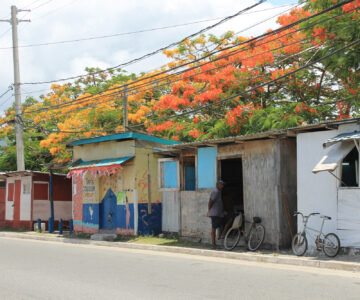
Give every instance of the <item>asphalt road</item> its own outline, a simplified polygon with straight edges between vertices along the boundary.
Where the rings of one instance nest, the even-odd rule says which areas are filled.
[[[0,238],[0,299],[152,299],[343,299],[360,299],[360,273],[329,270],[305,267],[286,266],[263,263],[254,263],[225,259],[129,249],[112,248],[101,246],[65,244],[61,243],[7,238]]]

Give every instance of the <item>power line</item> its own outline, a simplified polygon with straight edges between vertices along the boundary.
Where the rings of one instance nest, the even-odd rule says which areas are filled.
[[[340,53],[345,50],[360,43],[360,39],[350,43],[345,46],[326,55],[318,59],[299,68],[284,75],[278,77],[274,79],[258,85],[243,92],[238,94],[236,94],[216,102],[210,103],[199,108],[195,109],[179,114],[170,116],[163,118],[158,118],[157,120],[153,120],[141,123],[142,124],[133,125],[130,127],[136,127],[143,126],[150,122],[154,123],[158,121],[162,121],[167,120],[194,113],[210,107],[224,103],[235,98],[239,97],[263,87],[278,81],[294,74],[300,71],[316,64],[336,54]]]
[[[328,9],[308,17],[304,18],[293,23],[287,25],[269,33],[263,34],[240,44],[240,45],[245,44],[251,43],[259,39],[259,38],[263,38],[269,35],[274,35],[287,29],[291,28],[296,25],[303,22],[315,17],[328,11]],[[70,105],[77,101],[76,105],[87,101],[84,99],[90,98],[94,98],[94,96],[102,94],[111,90],[117,90],[124,86],[120,86],[115,88],[106,90],[106,91],[94,94],[89,96],[83,97],[80,101],[77,99],[67,102],[63,104],[55,105],[49,108],[49,107],[31,111],[28,113],[44,110],[48,110],[54,108],[58,108]],[[193,69],[198,68],[205,65],[213,62],[217,60],[225,58],[243,51],[248,50],[248,48],[243,48],[227,55],[221,56],[216,59],[194,67],[187,69],[181,72],[186,72]],[[320,21],[311,24],[310,26],[290,32],[281,36],[280,37],[283,37],[305,29],[313,27],[313,26],[326,21],[334,18],[338,16],[334,16],[329,18],[320,20]],[[157,74],[153,76],[146,77],[127,84],[128,85],[132,85],[138,82],[140,82],[153,77],[166,73],[166,71]],[[201,60],[205,57],[201,57],[203,58],[181,65],[188,65]],[[274,41],[274,39],[261,44],[257,44],[257,47],[268,43]],[[167,76],[169,77],[176,76],[180,74],[180,72],[173,74]],[[118,91],[113,94],[116,95],[122,93]],[[171,70],[177,69],[182,66],[178,66]],[[154,83],[154,82],[146,83],[146,85]],[[143,87],[141,86],[136,86],[136,88]],[[228,48],[232,48],[236,46],[232,46]],[[223,50],[220,50],[213,53],[215,53]],[[160,79],[164,81],[164,78]],[[277,36],[275,39],[279,38]],[[211,55],[205,56],[207,57]]]
[[[265,2],[267,0],[260,0],[260,1],[251,6],[239,11],[238,12],[223,19],[218,22],[192,34],[187,36],[181,40],[170,44],[164,47],[162,47],[150,53],[144,55],[140,57],[118,65],[104,70],[92,73],[93,74],[97,74],[110,71],[133,63],[138,62],[154,55],[162,51],[177,45],[185,41],[205,32],[238,16]],[[85,74],[83,75],[73,76],[71,77],[53,80],[37,82],[28,82],[22,83],[22,85],[50,83],[52,83],[70,80],[79,78],[89,75]]]
[[[39,16],[36,16],[32,19],[35,20],[36,20],[40,18],[45,18],[52,14],[56,12],[60,12],[58,11],[61,10],[66,7],[72,5],[76,2],[80,0],[70,0],[70,2],[62,6],[58,7],[43,14]]]
[[[36,0],[26,6],[24,7],[21,8],[23,9],[27,9],[36,3],[42,0]]]
[[[359,22],[354,22],[349,24],[339,27],[335,30],[320,33],[311,37],[287,44],[277,48],[262,52],[252,56],[245,57],[244,60],[250,59],[263,54],[277,50],[291,46],[295,44],[302,43],[307,40],[311,42],[315,38],[323,34],[328,34],[335,31],[340,30]],[[79,107],[72,110],[64,113],[60,113],[51,116],[52,118],[63,115],[80,110],[87,109],[85,108],[91,107],[92,104],[88,104],[87,106]],[[227,63],[229,64],[222,65],[196,74],[195,76],[221,68],[225,67],[233,63]],[[169,82],[162,85],[168,85],[180,80],[183,80],[194,76],[192,75],[185,77]],[[261,78],[267,75],[262,75],[255,77],[244,78],[241,80],[256,79]],[[101,102],[100,105],[110,101],[114,101],[112,99]],[[287,56],[287,57],[281,61],[288,60],[291,56]],[[136,93],[132,93],[131,95],[144,92],[145,91],[141,91]],[[95,101],[100,99],[95,98],[90,101]],[[122,92],[117,92],[112,95],[120,94]],[[297,53],[292,56],[299,55],[301,53]],[[259,68],[254,68],[253,70],[261,69]],[[307,52],[310,49],[306,49]],[[154,89],[152,87],[148,89]],[[112,96],[111,94],[106,96]],[[293,34],[294,32],[288,33]],[[279,60],[277,63],[281,62]],[[81,104],[80,102],[76,104]],[[270,65],[266,67],[270,67]],[[320,21],[323,22],[324,20]],[[89,101],[91,100],[86,100]],[[85,102],[87,101],[82,101]]]
[[[54,0],[49,0],[39,5],[34,8],[32,8],[32,12],[33,11],[39,8],[48,4]]]
[[[109,38],[122,36],[135,34],[154,31],[181,27],[191,25],[208,22],[222,19],[225,17],[218,17],[216,18],[208,19],[190,22],[179,24],[172,25],[139,30],[121,33],[117,33],[108,35],[96,36],[92,37],[67,40],[52,42],[36,43],[34,44],[20,45],[19,48],[35,47],[53,45],[72,43],[93,40]],[[275,9],[273,6],[270,8],[242,14],[244,15],[251,14]],[[9,46],[7,47],[0,47],[0,50],[9,49],[13,47]],[[285,6],[287,7],[290,5],[283,5],[275,8],[278,9]],[[266,19],[266,21],[272,18]]]
[[[1,98],[5,95],[14,88],[10,85],[7,90],[0,95],[0,99]]]
[[[221,19],[223,18],[212,18],[214,19],[210,19],[179,24],[160,27],[153,28],[149,29],[145,29],[141,30],[115,34],[99,36],[86,38],[77,39],[60,41],[55,42],[41,43],[36,44],[20,45],[19,48],[35,47],[51,45],[64,44],[78,42],[93,40],[109,38],[115,37],[135,34],[155,31],[167,29],[174,28],[191,25],[208,22]],[[8,49],[12,49],[12,47],[1,47],[0,50]]]
[[[265,86],[276,82],[292,75],[298,72],[316,64],[336,54],[340,53],[345,50],[360,43],[360,39],[350,43],[345,46],[330,53],[312,62],[309,62],[303,66],[298,68],[295,70],[274,79],[258,85],[243,92],[238,94],[236,94],[216,102],[210,103],[201,107],[175,115],[170,116],[163,118],[158,118],[154,120],[144,122],[140,124],[128,126],[131,128],[143,126],[148,125],[148,123],[155,123],[160,121],[164,121],[195,113],[213,106],[221,104],[238,97],[240,97],[248,93],[255,91],[260,88]],[[105,130],[97,129],[92,130],[84,131],[53,131],[59,133],[63,132],[66,133],[79,133],[92,132],[90,131],[97,132],[101,132],[114,131],[114,129]]]
[[[10,97],[9,97],[4,101],[0,104],[0,108],[1,107],[7,103],[14,95],[15,94],[11,94]]]
[[[256,11],[245,13],[243,15],[256,13],[268,10],[272,10],[277,9],[283,7],[287,7],[291,5],[293,5],[288,9],[284,10],[277,14],[273,15],[269,18],[263,20],[245,28],[235,33],[235,36],[250,29],[259,25],[275,17],[279,16],[292,9],[302,4],[303,3],[298,3],[300,4],[294,4],[284,5],[280,6]],[[33,91],[29,91],[22,94],[31,94],[41,92],[49,91],[49,88],[45,88],[47,89],[42,89]],[[160,69],[164,68],[167,64],[160,67],[146,71],[145,73],[149,73],[154,71]],[[220,39],[220,43],[226,39],[224,38]],[[194,53],[198,53],[202,50],[200,49]],[[218,45],[219,44],[213,43],[208,43],[210,44],[214,44]],[[210,52],[214,51],[215,50],[211,50]],[[4,49],[5,48],[0,48],[0,49]],[[215,19],[219,19],[221,18],[217,18]]]

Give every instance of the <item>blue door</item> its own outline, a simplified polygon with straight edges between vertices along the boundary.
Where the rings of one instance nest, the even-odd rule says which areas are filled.
[[[100,228],[103,229],[113,229],[117,228],[116,223],[116,214],[117,200],[115,194],[111,191],[113,190],[109,189],[105,196],[100,205]]]
[[[190,191],[194,191],[195,189],[195,167],[193,166],[185,166],[185,190]]]

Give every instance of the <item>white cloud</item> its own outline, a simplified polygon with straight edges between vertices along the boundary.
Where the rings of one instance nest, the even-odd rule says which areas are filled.
[[[50,2],[29,13],[21,12],[18,18],[31,19],[32,23],[19,23],[19,45],[65,40],[127,32],[220,17],[230,15],[256,2],[255,0],[195,0],[134,0],[130,1],[108,0],[101,1],[95,0],[65,0]],[[26,48],[20,48],[20,68],[22,82],[45,81],[58,78],[83,74],[85,67],[110,67],[140,56],[176,41],[217,21],[204,23],[158,31],[116,37],[76,43]],[[218,35],[228,30],[238,31],[258,22],[285,9],[265,11],[254,14],[243,15],[210,31]],[[0,50],[0,95],[13,81],[12,56],[12,50]],[[128,72],[137,72],[151,70],[167,62],[167,58],[160,54],[127,67]],[[1,0],[0,5],[1,17],[10,15],[10,5],[16,5],[20,8],[29,6],[34,0]],[[276,26],[274,19],[249,30],[242,35],[256,35]],[[11,46],[11,36],[10,32],[0,38],[0,47]],[[23,87],[29,91],[48,88],[50,84]],[[266,9],[274,7],[272,3],[266,2],[252,10]],[[0,23],[0,36],[10,26],[6,23]],[[41,0],[36,3],[30,9],[49,1]]]

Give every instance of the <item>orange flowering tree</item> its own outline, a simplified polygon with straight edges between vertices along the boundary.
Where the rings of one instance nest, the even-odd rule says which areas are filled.
[[[360,27],[357,21],[359,14],[359,0],[356,0],[344,6],[275,34],[243,44],[249,39],[242,37],[236,37],[230,32],[220,38],[204,37],[180,44],[177,49],[165,52],[167,56],[178,61],[185,61],[204,56],[208,59],[190,65],[193,69],[184,73],[181,80],[172,85],[171,93],[162,96],[153,107],[155,116],[144,125],[149,132],[173,139],[188,141],[252,133],[266,130],[284,128],[325,120],[347,118],[358,114],[359,102],[358,96],[359,82],[359,47],[354,47],[292,74],[296,70],[313,62],[359,38]],[[283,27],[314,14],[339,2],[334,0],[314,0],[305,6],[293,9],[290,13],[278,17],[278,24]],[[218,49],[218,53],[208,56],[210,43],[214,44],[211,49]],[[229,49],[229,45],[236,46]]]

